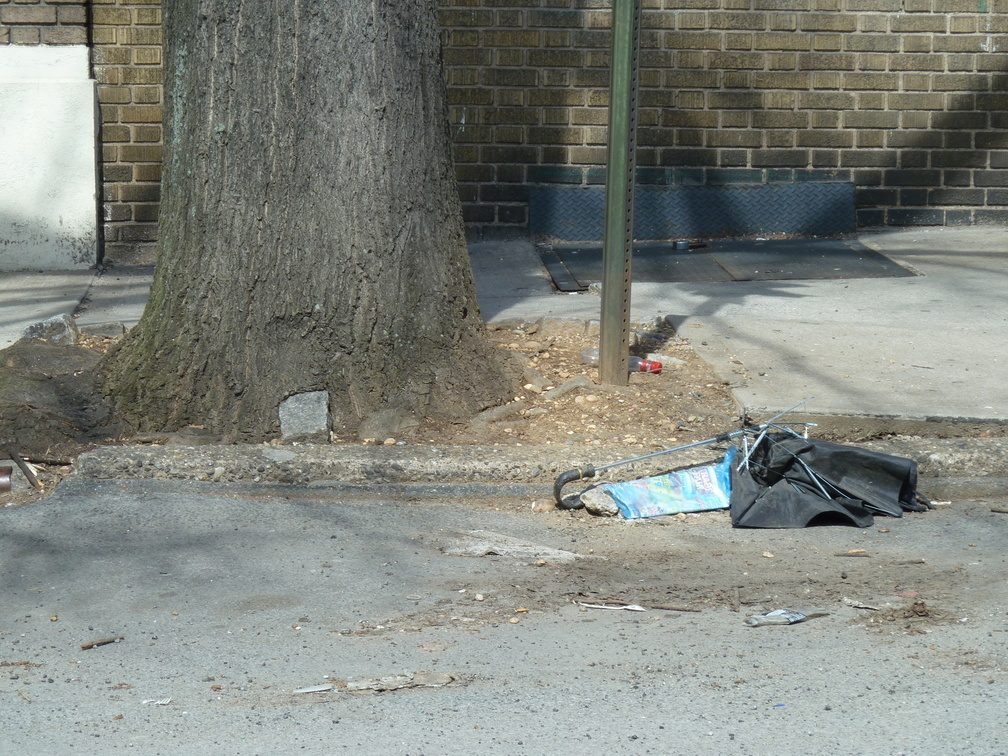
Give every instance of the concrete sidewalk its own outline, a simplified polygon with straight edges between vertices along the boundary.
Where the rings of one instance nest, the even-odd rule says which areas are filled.
[[[1008,356],[1008,310],[1003,303],[1008,282],[1008,236],[1004,229],[947,229],[943,228],[861,234],[860,241],[919,274],[906,278],[710,283],[635,284],[632,291],[632,319],[643,324],[665,317],[733,387],[740,405],[756,411],[779,411],[811,396],[804,410],[813,414],[915,419],[961,419],[1000,423],[1008,419],[1008,384],[1003,377]],[[531,242],[486,242],[471,247],[482,314],[490,323],[540,318],[598,319],[601,299],[589,294],[556,294]]]
[[[632,319],[639,324],[667,318],[733,388],[739,404],[757,413],[781,410],[811,396],[805,410],[811,414],[920,420],[948,419],[995,423],[1008,421],[1008,383],[1003,378],[1008,355],[1008,309],[1003,305],[1008,282],[1008,234],[1003,228],[939,228],[862,234],[859,240],[919,274],[908,278],[711,283],[635,284],[632,294]],[[80,326],[122,321],[129,328],[140,318],[153,269],[144,267],[113,267],[103,273],[6,273],[0,282],[0,349],[16,341],[25,326],[62,313],[73,313]],[[600,300],[595,294],[557,294],[530,240],[479,242],[470,247],[479,304],[487,322],[535,321],[541,318],[592,320],[599,318]]]

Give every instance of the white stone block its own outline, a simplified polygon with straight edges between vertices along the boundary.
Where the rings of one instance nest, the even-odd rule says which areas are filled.
[[[0,270],[62,270],[92,266],[97,262],[98,221],[97,148],[98,115],[95,82],[88,78],[86,48],[0,46]]]

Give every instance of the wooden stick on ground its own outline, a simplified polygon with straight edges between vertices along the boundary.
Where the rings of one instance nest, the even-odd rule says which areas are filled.
[[[81,650],[86,650],[101,646],[118,642],[124,640],[124,636],[102,639],[86,643],[81,645]]]
[[[17,465],[33,487],[40,489],[41,485],[34,473],[24,460],[11,448],[9,447],[4,450],[12,460]]]

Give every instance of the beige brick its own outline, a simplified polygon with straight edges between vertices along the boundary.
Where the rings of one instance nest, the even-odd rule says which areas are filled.
[[[677,31],[665,33],[662,40],[663,47],[672,50],[721,50],[721,35],[717,33]]]
[[[749,129],[735,129],[726,127],[707,134],[707,146],[716,147],[733,147],[754,148],[762,146],[762,133]]]
[[[565,89],[537,89],[529,92],[529,104],[532,106],[584,106],[586,103],[586,94],[584,91]]]
[[[812,121],[810,126],[814,129],[837,129],[840,125],[840,113],[832,110],[816,110],[811,113]]]
[[[139,203],[132,206],[133,214],[133,219],[138,222],[157,222],[159,214],[159,204],[154,203],[150,204],[141,204]]]
[[[565,87],[570,86],[570,71],[566,70],[547,69],[542,72],[541,77],[541,85],[549,87]]]
[[[873,32],[880,33],[884,33],[888,31],[888,16],[880,14],[864,13],[858,13],[858,20],[859,30],[863,33],[869,33]]]
[[[708,28],[707,17],[705,13],[685,12],[676,13],[678,30],[704,30]]]
[[[767,18],[765,14],[761,13],[737,12],[720,12],[716,11],[710,13],[708,17],[710,28],[726,30],[765,30],[767,25]]]
[[[824,70],[829,71],[854,70],[856,62],[856,57],[848,53],[804,53],[798,55],[798,67],[803,70]]]
[[[572,31],[547,30],[543,32],[543,45],[546,47],[570,47],[572,44]]]
[[[584,65],[584,51],[576,50],[544,49],[539,50],[529,50],[528,55],[528,64],[533,67],[579,67]]]
[[[497,66],[506,66],[515,67],[525,65],[525,51],[521,49],[503,48],[493,51],[496,59]]]
[[[891,93],[888,98],[888,104],[890,108],[897,110],[943,110],[945,102],[944,96],[940,94],[924,93]]]
[[[772,31],[796,31],[798,27],[797,15],[792,13],[776,13],[769,16],[769,29]]]
[[[448,44],[453,47],[477,47],[480,43],[480,34],[479,30],[470,30],[454,29],[450,31],[448,36],[449,40]]]
[[[720,111],[718,123],[721,128],[748,128],[751,124],[750,120],[751,115],[748,111],[740,110],[729,111]]]
[[[124,106],[120,108],[120,121],[123,123],[161,123],[163,119],[163,108],[159,106]]]
[[[942,35],[938,34],[933,36],[932,40],[933,50],[937,52],[966,53],[977,53],[984,52],[987,45],[987,39],[972,35],[971,36],[963,35]]]
[[[0,6],[0,23],[8,25],[36,25],[55,24],[57,13],[55,7],[41,6],[29,6],[16,5],[12,6]]]
[[[845,110],[854,106],[854,98],[852,94],[839,92],[807,92],[799,93],[799,107],[813,109],[830,109]]]
[[[855,69],[862,71],[886,71],[888,67],[888,56],[877,53],[863,53],[857,55]]]
[[[756,35],[753,46],[758,50],[789,51],[807,51],[812,49],[812,35],[797,33],[768,33]]]
[[[144,163],[133,166],[133,179],[137,181],[160,181],[162,176],[162,166],[158,163]]]
[[[857,15],[850,13],[811,13],[800,16],[799,25],[801,30],[809,32],[819,31],[852,32],[857,30]]]
[[[131,60],[131,56],[130,49],[125,47],[104,46],[97,46],[94,50],[94,61],[97,66],[112,65],[120,65],[129,64]]]
[[[847,148],[854,146],[854,139],[853,132],[829,128],[825,129],[814,129],[797,132],[796,137],[796,147],[818,147]]]
[[[83,5],[65,5],[57,8],[57,23],[64,25],[84,25],[88,19]]]
[[[160,47],[137,47],[132,50],[133,54],[133,62],[138,65],[161,65],[162,61],[162,51]]]
[[[766,148],[774,148],[775,151],[767,150],[761,150],[754,154],[753,166],[768,167],[787,165],[805,167],[808,163],[807,152],[790,150],[786,153],[783,151],[795,146],[795,132],[788,130],[773,130],[766,132]]]
[[[161,147],[157,145],[125,145],[119,148],[119,157],[124,162],[143,163],[141,162],[156,163],[161,163],[163,152]]]
[[[907,92],[928,92],[931,88],[931,76],[927,74],[916,74],[906,73],[902,75],[901,88]]]
[[[511,30],[484,30],[483,35],[482,44],[492,47],[538,47],[540,38],[540,33],[536,31],[523,30],[519,31]]]
[[[809,74],[805,72],[759,72],[753,74],[752,84],[759,90],[804,90],[810,87],[811,79]]]
[[[946,56],[946,67],[949,72],[972,72],[976,70],[976,56],[969,54],[950,54]]]
[[[765,100],[765,107],[769,109],[792,109],[796,107],[797,103],[797,93],[791,92],[769,91],[764,94]]]
[[[666,67],[666,71],[662,71],[663,75],[667,70],[686,69],[703,69],[706,64],[706,53],[699,51],[684,50],[676,53],[672,64]]]
[[[890,91],[897,89],[899,85],[899,78],[898,74],[880,73],[859,73],[845,72],[842,76],[842,85],[845,90],[867,90]]]
[[[887,105],[887,94],[882,92],[863,92],[857,94],[856,103],[856,107],[860,110],[884,110]]]
[[[843,49],[843,35],[829,34],[814,34],[812,46],[814,51],[826,52],[839,51]]]
[[[903,53],[930,53],[932,50],[932,35],[905,35],[902,41]]]
[[[837,72],[828,71],[817,71],[812,73],[812,88],[816,90],[835,90],[840,88],[841,80],[841,74]]]
[[[120,44],[139,45],[160,45],[162,41],[161,27],[123,27],[118,30],[118,40]]]
[[[943,33],[947,31],[946,17],[942,15],[918,14],[900,14],[892,17],[890,31],[894,33],[903,33],[926,32]]]
[[[605,165],[607,160],[607,150],[603,147],[571,147],[569,153],[571,162],[576,165]]]
[[[864,149],[875,148],[880,148],[884,147],[884,139],[885,135],[883,132],[871,131],[862,131],[857,132],[855,142],[855,147]]]
[[[877,34],[852,34],[844,37],[844,50],[852,52],[898,52],[900,48],[900,41],[898,36]]]
[[[139,143],[153,143],[160,142],[162,138],[162,127],[159,125],[141,125],[132,128],[132,137],[134,142]]]
[[[101,128],[101,138],[103,142],[107,144],[114,143],[125,143],[130,141],[131,135],[129,127],[116,124],[103,124]]]
[[[138,104],[160,104],[162,101],[162,88],[155,86],[132,86],[133,103]]]
[[[752,88],[752,72],[748,71],[742,71],[730,70],[722,72],[722,78],[721,87],[724,89],[748,89]]]
[[[768,53],[767,58],[767,70],[788,71],[794,70],[797,66],[797,57],[795,53]]]
[[[678,108],[687,109],[703,109],[705,106],[705,95],[703,91],[679,91],[676,96],[675,104]]]
[[[97,25],[128,26],[132,20],[129,9],[124,8],[95,5],[92,10],[92,22]]]
[[[41,42],[46,45],[84,45],[87,41],[87,30],[82,26],[43,26],[41,29]]]
[[[725,50],[734,51],[748,51],[753,49],[754,35],[748,32],[742,33],[727,33],[724,37],[724,46]]]
[[[763,68],[765,58],[763,54],[759,53],[723,53],[711,52],[708,58],[709,66],[714,69],[744,69],[757,70]]]
[[[162,83],[163,79],[162,68],[148,66],[146,67],[129,67],[122,69],[121,83],[125,84],[136,84],[149,85]]]
[[[786,112],[767,110],[752,113],[752,126],[756,129],[804,129],[809,127],[809,113],[801,111]]]
[[[98,97],[100,103],[107,104],[128,104],[132,102],[132,90],[128,87],[100,85],[98,88]]]
[[[141,8],[134,10],[135,23],[139,25],[160,25],[162,22],[162,11],[158,8]]]
[[[889,56],[889,68],[893,71],[939,71],[944,70],[944,56],[939,55],[902,54]]]

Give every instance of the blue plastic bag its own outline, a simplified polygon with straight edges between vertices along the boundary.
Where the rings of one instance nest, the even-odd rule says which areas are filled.
[[[598,487],[613,498],[624,518],[631,519],[715,510],[728,508],[731,490],[730,468],[736,455],[736,449],[730,446],[720,464],[691,468],[658,476],[620,483],[606,484]]]

